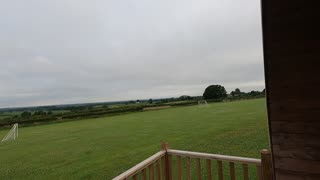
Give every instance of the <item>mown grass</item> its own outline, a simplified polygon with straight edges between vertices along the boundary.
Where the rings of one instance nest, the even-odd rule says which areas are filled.
[[[123,115],[53,124],[20,128],[18,140],[0,145],[0,179],[110,179],[151,155],[159,150],[160,141],[168,141],[170,147],[176,149],[250,157],[259,157],[259,150],[268,147],[265,103],[265,99],[255,99],[224,103],[213,103],[206,107],[191,106],[127,114]],[[0,130],[0,137],[4,136],[7,130]]]

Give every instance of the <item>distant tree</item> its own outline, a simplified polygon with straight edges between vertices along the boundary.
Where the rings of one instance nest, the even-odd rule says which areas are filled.
[[[233,90],[230,94],[233,96],[240,96],[242,92],[241,92],[239,88],[236,88],[234,92]]]
[[[20,116],[24,119],[30,118],[31,116],[31,112],[25,111],[23,112],[22,112]]]
[[[46,115],[48,114],[44,111],[40,110],[39,111],[35,111],[33,115]]]
[[[154,102],[152,101],[154,100],[150,99],[148,100],[149,104],[152,104]]]
[[[110,108],[109,107],[109,105],[103,105],[102,107],[106,109]]]
[[[205,90],[203,94],[203,98],[206,99],[217,99],[227,97],[227,93],[224,87],[220,85],[211,85],[209,86],[205,89]]]
[[[52,115],[54,113],[52,111],[48,111],[47,114],[48,115]]]
[[[260,95],[260,92],[258,91],[253,91],[249,92],[249,95],[252,96],[256,96]]]
[[[136,100],[136,103],[140,103],[141,102],[138,98],[138,100]]]
[[[180,101],[191,100],[192,100],[192,97],[187,95],[183,95],[178,98]]]

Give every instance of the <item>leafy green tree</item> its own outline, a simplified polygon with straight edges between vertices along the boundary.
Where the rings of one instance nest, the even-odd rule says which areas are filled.
[[[182,95],[184,96],[180,96],[178,99],[182,101],[188,100],[192,100],[192,97],[187,95]]]
[[[152,101],[154,100],[150,99],[148,100],[149,104],[152,104],[154,102]]]
[[[25,111],[23,112],[22,112],[20,116],[24,119],[30,118],[31,116],[31,112]]]
[[[227,93],[224,87],[220,85],[211,85],[209,86],[205,89],[205,90],[203,94],[203,98],[206,99],[218,99],[227,97]]]
[[[234,92],[233,90],[230,94],[233,96],[240,96],[242,93],[239,88],[236,88]]]
[[[235,91],[236,94],[241,94],[241,92],[239,88],[236,88]]]

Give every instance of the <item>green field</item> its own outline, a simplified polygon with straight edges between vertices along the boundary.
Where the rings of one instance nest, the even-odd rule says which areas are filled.
[[[133,113],[123,115],[44,125],[20,128],[18,141],[0,144],[0,179],[110,179],[151,155],[159,150],[160,141],[168,141],[170,147],[176,149],[231,155],[251,157],[259,157],[259,150],[268,147],[265,99],[256,99],[254,100],[246,100],[224,103],[212,103],[206,107],[190,106],[152,111]],[[0,137],[3,137],[8,130],[0,130]]]

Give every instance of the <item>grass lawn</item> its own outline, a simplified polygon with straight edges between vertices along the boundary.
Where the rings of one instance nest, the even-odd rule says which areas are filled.
[[[127,114],[123,115],[44,125],[20,128],[18,140],[0,145],[0,179],[110,179],[151,155],[159,150],[160,141],[168,141],[170,147],[176,149],[231,155],[251,157],[259,157],[259,150],[268,147],[265,99],[256,99],[222,103],[216,103],[210,104],[206,107],[191,106]],[[3,137],[8,130],[0,130],[0,137]]]

